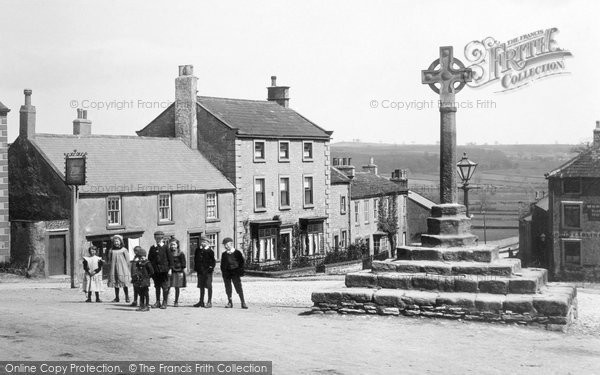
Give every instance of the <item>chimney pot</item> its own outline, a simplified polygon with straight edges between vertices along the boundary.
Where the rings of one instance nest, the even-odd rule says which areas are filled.
[[[91,135],[91,128],[92,122],[87,119],[87,110],[77,109],[77,118],[73,122],[73,135],[87,136]]]
[[[24,90],[25,100],[25,104],[26,106],[30,106],[31,104],[31,100],[32,90],[30,89],[26,89]]]
[[[271,76],[271,86],[267,88],[268,93],[267,100],[274,102],[280,105],[285,108],[289,107],[289,86],[277,86],[276,79],[278,78],[275,76]]]
[[[600,129],[600,121],[597,120],[596,123],[596,128],[599,129]]]
[[[277,85],[276,86],[276,81],[277,77],[275,76],[271,76],[271,85],[272,87],[276,87]]]
[[[87,119],[87,110],[83,110],[82,113],[83,119]]]

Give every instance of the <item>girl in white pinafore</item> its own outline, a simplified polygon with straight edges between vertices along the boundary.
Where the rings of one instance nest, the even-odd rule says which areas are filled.
[[[84,277],[83,284],[83,291],[88,294],[86,302],[92,302],[91,297],[92,292],[95,292],[96,302],[102,302],[99,296],[99,292],[102,291],[102,270],[103,262],[101,258],[96,255],[97,251],[96,245],[88,248],[89,256],[83,258]]]

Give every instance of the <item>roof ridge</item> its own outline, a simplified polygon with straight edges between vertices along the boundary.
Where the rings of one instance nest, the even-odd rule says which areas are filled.
[[[589,154],[591,154],[594,149],[595,148],[591,148],[575,156],[574,157],[558,167],[547,174],[546,178],[551,177],[561,172],[562,170],[567,168],[581,158],[588,155]]]
[[[225,97],[206,96],[202,95],[198,95],[197,98],[218,99],[229,100],[242,101],[253,102],[268,103],[272,103],[278,105],[280,104],[278,104],[268,100],[250,99],[233,98]]]
[[[43,133],[36,133],[34,137],[59,138],[98,138],[121,139],[130,139],[151,140],[170,141],[174,141],[178,140],[183,142],[181,138],[177,137],[162,137],[158,136],[154,137],[150,136],[123,135],[105,134],[76,135],[70,134]]]

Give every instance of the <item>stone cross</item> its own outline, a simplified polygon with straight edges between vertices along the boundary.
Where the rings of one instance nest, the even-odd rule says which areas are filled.
[[[455,116],[456,112],[455,99],[455,94],[461,90],[468,82],[472,81],[473,71],[469,68],[465,68],[464,64],[457,59],[453,57],[453,46],[440,47],[440,58],[432,62],[428,69],[422,71],[422,83],[429,85],[432,90],[440,95],[439,105],[441,126],[440,145],[440,204],[457,203],[456,176],[456,129]],[[459,69],[453,68],[455,64]],[[439,83],[439,88],[435,85]]]

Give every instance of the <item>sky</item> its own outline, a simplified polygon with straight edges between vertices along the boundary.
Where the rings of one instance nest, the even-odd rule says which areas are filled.
[[[435,102],[439,96],[421,82],[421,72],[439,57],[439,46],[454,46],[454,56],[469,66],[464,49],[469,43],[491,37],[502,43],[536,31],[555,28],[554,45],[573,54],[562,60],[561,74],[535,80],[521,88],[504,92],[499,81],[477,88],[466,86],[457,96],[457,140],[459,144],[566,143],[575,144],[590,141],[596,120],[600,120],[600,78],[596,77],[600,53],[600,30],[595,26],[600,5],[593,1],[524,0],[480,1],[175,1],[0,1],[0,101],[12,110],[9,114],[9,143],[17,137],[19,112],[25,87],[33,90],[32,102],[37,108],[37,133],[71,133],[77,106],[87,109],[93,133],[134,135],[174,100],[174,81],[180,65],[191,64],[198,79],[198,95],[264,100],[273,74],[280,85],[290,86],[290,106],[326,130],[333,130],[333,142],[353,141],[406,144],[435,144],[439,139],[439,112]]]

